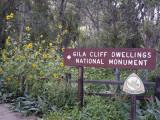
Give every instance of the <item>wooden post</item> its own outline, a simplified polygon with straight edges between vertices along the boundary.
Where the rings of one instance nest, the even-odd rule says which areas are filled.
[[[155,91],[155,95],[160,101],[160,76],[157,76],[156,79],[156,84]]]
[[[83,106],[83,67],[79,67],[78,70],[78,99],[80,110]]]
[[[131,117],[130,115],[131,119],[129,120],[136,120],[136,95],[133,95],[132,93],[131,98]],[[134,73],[137,73],[137,70],[133,70]]]
[[[66,81],[68,84],[69,80],[70,78],[71,80],[71,73],[66,73]]]

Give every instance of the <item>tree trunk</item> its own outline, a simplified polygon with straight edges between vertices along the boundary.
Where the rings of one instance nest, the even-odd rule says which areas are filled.
[[[26,0],[25,0],[23,4],[23,8],[22,17],[22,21],[21,25],[20,34],[19,45],[18,50],[22,49],[19,47],[21,47],[21,43],[22,41],[24,28],[25,23],[25,19],[26,5]]]

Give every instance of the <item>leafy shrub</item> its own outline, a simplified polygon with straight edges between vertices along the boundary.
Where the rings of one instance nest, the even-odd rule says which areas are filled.
[[[55,105],[59,108],[60,108],[66,105],[72,106],[76,104],[74,103],[77,103],[77,88],[73,87],[70,83],[66,83],[65,81],[60,80],[55,82],[54,80],[51,81],[45,84],[46,94],[48,101],[49,104]]]

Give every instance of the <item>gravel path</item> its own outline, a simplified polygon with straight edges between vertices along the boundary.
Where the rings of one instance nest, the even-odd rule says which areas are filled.
[[[21,113],[15,112],[14,112],[8,109],[8,107],[4,104],[0,104],[0,120],[37,120],[36,118],[32,118],[31,117],[29,118],[23,117],[19,114]]]

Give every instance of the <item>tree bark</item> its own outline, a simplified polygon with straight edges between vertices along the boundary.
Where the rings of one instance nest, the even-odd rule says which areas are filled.
[[[26,0],[25,0],[23,4],[22,18],[21,26],[20,33],[19,45],[18,50],[22,49],[20,48],[21,46],[21,44],[23,36],[24,27],[25,23],[25,19],[26,7]]]

